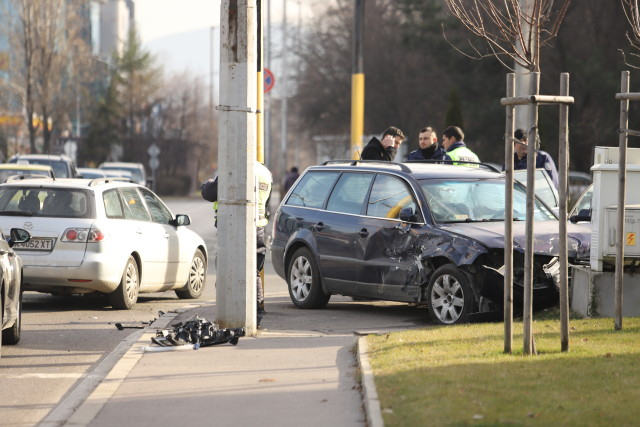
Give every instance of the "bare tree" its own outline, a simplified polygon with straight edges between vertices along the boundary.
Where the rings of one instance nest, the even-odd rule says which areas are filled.
[[[524,68],[534,72],[540,72],[540,46],[546,44],[557,35],[561,23],[572,0],[529,0],[528,7],[522,7],[523,0],[444,0],[452,14],[473,34],[484,40],[489,50],[478,48],[473,42],[469,41],[472,51],[469,56],[479,58],[494,56],[508,69],[513,68],[505,62],[506,57],[512,59],[515,63]]]
[[[11,0],[17,17],[12,41],[18,55],[22,61],[22,85],[24,89],[24,101],[31,151],[36,153],[36,141],[37,127],[32,118],[38,117],[43,131],[43,150],[48,153],[53,133],[62,120],[78,88],[69,87],[72,81],[76,83],[84,64],[89,60],[87,45],[81,36],[83,21],[82,12],[86,6],[86,2],[79,0]]]
[[[631,58],[636,59],[640,58],[640,12],[638,2],[638,0],[620,0],[626,17],[631,27],[631,34],[627,33],[627,38],[633,51],[630,54]],[[621,49],[626,64],[634,68],[640,68],[636,65],[633,65],[628,62],[624,52]]]

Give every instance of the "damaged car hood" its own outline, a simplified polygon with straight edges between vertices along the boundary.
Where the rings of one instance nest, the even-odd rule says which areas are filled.
[[[504,235],[505,223],[501,222],[477,222],[444,224],[438,228],[466,237],[472,238],[489,248],[504,248]],[[556,256],[559,252],[559,221],[542,221],[534,223],[534,253]],[[567,224],[568,240],[568,256],[578,258],[588,258],[590,250],[590,228],[577,224]],[[513,222],[513,232],[514,250],[524,252],[526,229],[526,222]]]

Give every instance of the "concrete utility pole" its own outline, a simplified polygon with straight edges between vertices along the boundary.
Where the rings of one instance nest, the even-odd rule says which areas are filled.
[[[281,126],[281,138],[280,169],[281,173],[280,180],[280,198],[284,197],[284,188],[282,185],[287,173],[287,134],[288,132],[287,125],[288,81],[287,74],[288,70],[287,57],[287,0],[284,0],[283,5],[282,41],[282,62],[281,71],[282,75],[280,80],[282,89]]]
[[[220,103],[219,149],[218,154],[219,164],[218,243],[216,298],[217,302],[217,321],[221,328],[246,327],[246,335],[256,335],[256,242],[254,165],[256,157],[256,25],[256,0],[221,0]]]

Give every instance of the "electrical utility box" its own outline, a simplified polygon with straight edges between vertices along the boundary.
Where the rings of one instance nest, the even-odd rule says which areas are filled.
[[[591,270],[602,271],[605,263],[615,265],[615,232],[617,217],[618,189],[618,176],[619,166],[618,161],[619,147],[595,147],[594,164],[591,169],[593,176],[593,190],[591,224],[591,241],[590,258]],[[625,257],[640,257],[640,246],[638,242],[640,238],[637,234],[640,230],[632,231],[634,223],[629,221],[636,221],[634,226],[638,227],[637,221],[640,217],[640,165],[640,148],[627,148],[626,200],[627,206],[625,229],[626,236],[635,240],[627,241],[625,247]],[[613,232],[613,241],[610,237]]]
[[[633,205],[626,205],[625,213],[624,258],[640,258],[640,203]],[[617,206],[610,206],[606,208],[605,227],[607,231],[607,243],[603,249],[603,255],[607,258],[612,258],[612,263],[615,263],[617,227],[617,217],[618,213]]]

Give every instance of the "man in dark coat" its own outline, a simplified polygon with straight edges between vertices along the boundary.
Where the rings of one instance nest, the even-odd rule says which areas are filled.
[[[294,167],[291,168],[289,174],[288,172],[285,179],[284,188],[284,192],[282,196],[284,196],[299,177],[299,173],[298,168],[294,166]]]
[[[443,160],[445,156],[444,148],[438,146],[437,139],[437,135],[435,131],[432,127],[426,127],[421,129],[419,135],[419,149],[413,151],[409,153],[407,160]]]
[[[405,137],[404,133],[399,128],[391,126],[382,135],[382,140],[379,140],[374,136],[364,148],[361,155],[361,160],[368,160],[391,161],[395,158],[398,149]]]
[[[517,129],[514,133],[514,170],[525,169],[527,168],[527,154],[528,148],[527,137],[522,129]],[[544,168],[556,188],[558,187],[558,173],[554,162],[551,156],[547,152],[540,150],[536,150],[536,156],[535,169]]]

